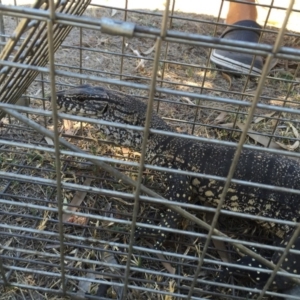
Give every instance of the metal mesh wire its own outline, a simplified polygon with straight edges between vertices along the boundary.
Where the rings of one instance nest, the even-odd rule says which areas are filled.
[[[174,128],[178,129],[176,133],[160,132],[169,135],[241,148],[245,136],[245,147],[299,159],[299,34],[296,29],[286,28],[289,17],[298,16],[300,7],[296,1],[267,1],[255,5],[267,13],[260,45],[216,38],[224,31],[225,25],[220,17],[228,1],[217,1],[216,17],[204,15],[200,11],[182,12],[175,1],[166,1],[164,10],[140,9],[129,1],[104,5],[81,0],[54,2],[37,1],[32,7],[0,4],[1,13],[0,98],[1,133],[0,140],[0,220],[0,299],[143,299],[247,299],[249,291],[261,299],[299,299],[298,294],[285,298],[284,291],[276,293],[268,286],[257,287],[247,276],[231,276],[226,283],[219,283],[216,278],[227,267],[236,265],[239,258],[248,250],[244,248],[254,246],[263,257],[270,260],[275,248],[273,243],[278,237],[255,221],[281,223],[296,227],[295,238],[299,230],[298,225],[290,220],[270,220],[264,217],[218,209],[205,205],[200,196],[192,204],[181,204],[177,209],[184,217],[178,230],[172,230],[161,253],[153,250],[154,238],[145,236],[134,243],[132,233],[137,225],[156,227],[145,223],[148,218],[156,224],[160,218],[160,211],[171,203],[163,198],[165,187],[161,179],[164,168],[144,164],[144,152],[138,153],[130,149],[107,142],[97,129],[101,120],[63,114],[59,114],[49,101],[49,96],[55,96],[55,91],[82,84],[98,85],[127,93],[154,107],[155,112]],[[261,75],[254,78],[249,76],[231,77],[220,72],[209,60],[211,48],[238,49],[242,52],[260,55],[265,58],[265,67]],[[282,15],[281,28],[272,27],[267,20],[272,9]],[[225,184],[237,182],[231,172],[227,178],[221,178]],[[269,186],[264,188],[287,192],[287,189]],[[295,282],[300,279],[299,275],[290,275]],[[292,244],[282,251],[285,256]],[[172,172],[187,174],[191,173],[178,170]],[[243,182],[254,187],[259,185],[249,182]],[[254,268],[238,266],[241,270]],[[267,266],[263,272],[271,274]],[[133,130],[145,130],[132,126]]]

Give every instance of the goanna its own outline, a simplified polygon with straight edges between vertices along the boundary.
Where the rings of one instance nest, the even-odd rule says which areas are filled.
[[[147,145],[146,158],[147,163],[177,169],[210,175],[223,177],[227,176],[235,151],[234,147],[227,146],[206,142],[199,142],[194,140],[150,133]],[[57,92],[57,106],[60,111],[129,125],[144,126],[147,107],[144,103],[134,97],[100,87],[85,85]],[[300,222],[300,196],[296,194],[277,191],[244,185],[231,184],[227,194],[223,209],[257,215],[272,218]],[[280,156],[259,151],[244,149],[241,155],[233,178],[248,182],[300,190],[300,164],[293,160]],[[216,206],[219,202],[220,197],[225,182],[215,180],[205,179],[198,176],[188,176],[172,173],[165,173],[167,188],[164,197],[170,200],[189,202],[191,198],[191,194],[196,191],[206,202]],[[125,126],[119,127],[101,125],[100,129],[107,139],[119,145],[127,146],[140,151],[143,139],[143,132],[129,129]],[[160,227],[176,228],[181,216],[169,209],[162,216]],[[293,231],[293,227],[272,223],[261,223],[266,227],[275,230],[276,234],[284,238]],[[151,123],[151,128],[164,131],[175,131],[153,111]],[[162,229],[156,240],[155,248],[159,249],[167,236]],[[138,228],[138,235],[149,232]],[[300,266],[300,261],[298,266],[293,265],[294,270]],[[279,285],[274,281],[274,287]]]

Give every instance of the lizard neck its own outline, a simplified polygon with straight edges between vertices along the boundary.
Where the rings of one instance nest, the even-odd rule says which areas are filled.
[[[136,151],[141,151],[141,149],[144,137],[144,132],[130,129],[126,128],[126,125],[134,125],[143,127],[145,123],[144,113],[140,113],[136,118],[134,124],[131,120],[127,122],[126,119],[122,119],[121,122],[125,127],[103,126],[101,125],[99,128],[102,133],[107,139],[109,141],[115,144],[125,146],[135,150]],[[148,151],[154,150],[158,150],[160,145],[164,143],[164,142],[168,137],[164,135],[159,134],[149,133],[147,147]],[[152,116],[150,128],[158,130],[175,132],[163,119],[162,119],[154,113]],[[110,118],[109,121],[120,122],[120,120]]]

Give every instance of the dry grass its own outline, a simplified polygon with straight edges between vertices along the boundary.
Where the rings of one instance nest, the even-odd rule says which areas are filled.
[[[130,226],[113,222],[96,220],[93,216],[98,215],[131,221],[133,203],[131,199],[124,199],[88,192],[77,211],[91,215],[83,221],[84,225],[77,220],[72,224],[63,226],[65,234],[84,238],[79,242],[68,237],[64,239],[65,245],[64,254],[76,260],[65,259],[66,273],[71,276],[66,282],[67,291],[77,290],[82,282],[75,279],[97,271],[99,278],[109,279],[113,271],[106,267],[92,263],[79,262],[77,257],[101,262],[105,253],[111,260],[111,250],[116,264],[127,265],[127,250],[119,246],[111,247],[104,243],[91,241],[85,238],[128,244]],[[163,43],[162,58],[166,55],[168,63],[160,65],[158,81],[164,88],[229,98],[251,100],[256,86],[256,81],[247,81],[247,77],[233,78],[231,82],[218,71],[204,71],[209,49],[187,45]],[[221,128],[222,124],[245,121],[247,110],[232,104],[222,105],[218,103],[203,100],[198,103],[201,108],[195,109],[196,100],[157,93],[158,113],[180,131],[223,140],[238,140],[239,134]],[[47,234],[59,232],[57,212],[6,204],[1,207],[1,223],[10,226],[20,226],[16,229],[1,228],[1,245],[55,255],[60,254],[59,237]],[[59,257],[44,256],[34,253],[23,253],[12,249],[1,251],[4,265],[26,269],[30,271],[10,271],[9,282],[57,290],[61,288]],[[123,39],[117,36],[108,36],[96,31],[83,29],[83,73],[119,79]],[[163,267],[161,261],[148,253],[134,253],[131,266],[169,273],[174,266],[177,275],[183,275],[187,278],[193,277],[197,260],[201,253],[205,239],[173,234],[164,246],[169,251],[187,255],[180,258],[167,257]],[[48,153],[15,147],[2,146],[0,155],[1,171],[56,180],[54,155]],[[286,99],[286,106],[299,108],[299,85],[290,82],[295,72],[295,64],[280,60],[263,90],[261,102],[282,106]],[[92,186],[111,190],[131,193],[132,189],[81,159],[63,155],[61,159],[63,180],[69,183],[81,184],[89,177],[92,181]],[[34,182],[0,180],[2,198],[56,209],[56,186],[38,184]],[[124,148],[101,143],[96,127],[84,123],[82,129],[71,133],[70,141],[87,152],[101,156],[138,161],[139,156]],[[257,110],[256,117],[263,115],[262,121],[252,125],[252,130],[265,134],[272,134],[278,119],[279,125],[275,131],[278,141],[287,144],[294,144],[289,138],[294,138],[287,121],[291,121],[295,128],[299,128],[299,116],[277,113],[269,117],[263,117],[271,111]],[[221,216],[218,227],[231,237],[270,244],[274,237],[250,221]],[[130,284],[163,291],[186,294],[190,285],[189,281],[172,280],[167,276],[136,271],[131,273]],[[80,53],[78,49],[80,32],[79,28],[74,28],[56,55],[57,70],[78,71]],[[10,125],[6,118],[0,132],[2,139],[49,147],[43,136],[27,128],[14,119]],[[149,83],[152,72],[152,62],[146,60],[144,68],[135,70],[139,60],[135,57],[123,57],[123,79],[129,82]],[[16,287],[0,287],[0,299],[63,299],[53,293]],[[173,30],[211,35],[215,26],[186,20],[174,20],[172,26]],[[153,46],[153,40],[142,38],[125,40],[124,54],[135,55],[131,49],[145,52]],[[155,16],[130,13],[128,19],[142,25],[160,27],[161,18]],[[164,189],[159,174],[146,171],[142,182],[162,195]],[[159,219],[158,206],[142,203],[137,221],[143,221],[147,217]],[[128,299],[176,299],[140,290],[130,289]],[[31,102],[32,107],[41,107],[42,92],[40,78],[28,89],[28,94],[35,97]],[[206,263],[198,279],[215,280],[219,265]],[[73,78],[56,76],[57,88],[85,83]],[[111,15],[110,9],[95,9],[86,13],[98,18]],[[124,87],[123,91],[140,97],[144,102],[148,92]],[[118,168],[134,179],[138,176],[135,167],[125,167],[119,164]],[[176,13],[176,15],[197,20],[214,20],[207,16]],[[207,233],[184,220],[181,225],[184,230]],[[205,293],[206,285],[198,285],[198,295],[212,300],[217,298]],[[207,258],[220,260],[220,253],[211,245]],[[76,190],[63,190],[64,201],[70,203]],[[154,238],[143,238],[136,243],[146,247],[154,242]],[[237,285],[254,286],[248,279],[237,278]],[[228,246],[228,257],[234,262],[238,254]],[[6,18],[8,33],[14,28],[14,20]],[[274,42],[275,35],[269,34],[263,38],[269,45]],[[285,44],[291,46],[295,44],[294,38],[286,36]],[[45,91],[49,93],[48,76],[43,76]],[[35,115],[30,117],[43,126],[45,120]],[[91,284],[90,293],[97,294],[98,284]],[[109,289],[108,296],[115,298],[117,289]],[[118,12],[114,18],[123,19],[123,12]],[[232,295],[229,291],[223,291],[229,295],[217,299],[226,299]],[[47,127],[52,128],[52,119],[46,121]],[[25,229],[39,229],[39,233],[27,231]],[[53,272],[53,276],[45,276],[43,272]],[[237,296],[242,295],[237,291],[230,291]],[[249,138],[246,143],[257,143]],[[217,32],[219,36],[223,29],[219,27]],[[164,83],[160,81],[164,72]],[[153,52],[146,57],[153,58]],[[31,268],[41,273],[33,273]],[[198,214],[202,219],[207,216]]]

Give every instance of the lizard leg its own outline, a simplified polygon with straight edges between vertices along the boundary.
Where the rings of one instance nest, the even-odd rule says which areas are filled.
[[[171,201],[186,202],[190,202],[191,198],[191,193],[192,189],[189,178],[186,176],[180,176],[172,174],[168,174],[166,177],[167,186],[165,196],[165,198]],[[178,225],[181,215],[170,209],[166,209],[166,213],[160,213],[161,220],[158,226],[163,227],[176,229]],[[143,235],[148,234],[153,234],[157,235],[157,238],[153,249],[160,249],[168,234],[165,230],[159,230],[148,228],[143,228],[139,227],[136,231],[135,236],[137,238]],[[147,220],[148,225],[149,224],[153,223],[149,220]]]
[[[299,275],[300,273],[300,255],[298,254],[293,253],[289,252],[281,266],[286,271],[295,275]],[[272,287],[276,288],[278,290],[283,290],[288,289],[294,286],[295,284],[293,281],[289,280],[289,277],[277,275],[274,279],[272,283]],[[293,233],[293,231],[287,235],[277,246],[281,247],[285,247],[288,243]],[[291,250],[300,250],[300,236],[298,236],[291,248]],[[275,251],[274,255],[272,257],[272,261],[276,264],[280,258],[282,253],[283,252]]]
[[[172,201],[188,203],[191,199],[191,195],[192,189],[189,178],[187,176],[183,176],[179,175],[169,174],[166,180],[168,183],[168,187],[167,187],[165,196],[168,200]],[[178,228],[178,224],[181,218],[181,215],[172,210],[168,208],[165,214],[162,218],[159,224],[160,227],[164,227],[174,229]],[[158,236],[155,244],[153,249],[161,249],[162,245],[166,238],[169,233],[163,230],[158,230]]]
[[[231,268],[225,267],[223,271],[219,276],[218,281],[222,282],[226,281],[228,276],[234,273],[244,274],[249,276],[252,280],[256,282],[258,288],[262,288],[269,278],[270,275],[266,273],[257,271],[249,271],[231,267]],[[288,272],[296,275],[300,274],[300,259],[299,254],[289,253],[280,267]],[[289,289],[296,284],[287,277],[278,275],[274,279],[269,289],[278,291],[277,290],[281,291]],[[249,256],[244,256],[244,257],[236,261],[238,264],[251,267],[260,268],[267,268],[259,262],[253,258]],[[274,245],[282,247],[286,246],[292,234],[288,234],[285,238],[280,241],[281,242]],[[275,251],[272,257],[272,262],[276,265],[282,253],[282,252]],[[293,250],[300,250],[300,237],[298,237],[292,247]],[[257,252],[256,249],[251,247],[253,251]]]

